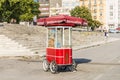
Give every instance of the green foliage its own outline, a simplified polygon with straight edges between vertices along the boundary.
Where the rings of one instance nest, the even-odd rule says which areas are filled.
[[[103,24],[97,20],[94,20],[93,22],[96,28],[97,28]]]
[[[98,20],[93,20],[92,17],[91,13],[89,9],[87,7],[83,6],[79,7],[81,6],[76,6],[75,8],[70,11],[71,16],[73,16],[83,18],[87,20],[88,22],[88,26],[93,28],[93,30],[96,26],[97,28],[102,25]]]
[[[73,16],[83,18],[89,21],[90,20],[92,20],[92,16],[88,8],[84,6],[78,7],[80,6],[76,6],[75,8],[70,11],[72,17]]]
[[[26,13],[22,15],[20,15],[21,22],[22,21],[31,21],[34,16],[32,13]]]
[[[5,21],[10,22],[11,19],[16,19],[17,21],[18,22],[22,20],[23,21],[28,21],[32,20],[32,19],[34,16],[39,14],[40,12],[38,8],[39,8],[39,3],[35,2],[33,1],[35,0],[1,0],[0,3],[0,17],[2,21]]]
[[[102,23],[97,20],[91,20],[93,21],[89,21],[90,26],[93,31],[95,28],[100,28],[98,27],[102,26]]]

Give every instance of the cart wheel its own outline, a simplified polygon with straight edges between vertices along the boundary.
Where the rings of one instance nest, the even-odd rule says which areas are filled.
[[[75,70],[77,68],[77,64],[76,64],[75,60],[73,60],[72,65]]]
[[[47,60],[45,60],[47,59],[43,60],[43,69],[46,73],[49,69],[49,64]]]
[[[72,64],[73,65],[69,66],[70,71],[76,71],[76,69],[77,65],[75,61],[73,60]]]
[[[53,72],[53,74],[57,72],[58,68],[57,63],[56,65],[55,61],[52,61],[50,64],[50,70],[52,74]]]

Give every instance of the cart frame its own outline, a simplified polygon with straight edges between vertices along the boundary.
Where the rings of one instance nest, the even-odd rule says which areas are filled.
[[[62,67],[63,70],[63,66],[65,70],[68,66],[71,71],[75,70],[76,66],[76,64],[74,60],[73,62],[72,55],[72,35],[71,37],[72,33],[72,27],[70,26],[56,26],[54,27],[47,27],[47,39],[46,44],[47,48],[46,49],[46,57],[44,61],[43,62],[43,67],[44,71],[48,71],[50,68],[50,70],[52,73],[56,73],[58,70],[58,68]],[[67,34],[69,36],[66,36],[66,32]],[[65,40],[66,39],[68,40]]]

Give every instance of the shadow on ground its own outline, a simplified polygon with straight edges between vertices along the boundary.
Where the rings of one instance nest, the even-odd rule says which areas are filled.
[[[88,63],[92,61],[91,59],[79,58],[74,58],[73,61],[74,59],[77,64]]]
[[[75,58],[73,59],[77,65],[79,64],[88,63],[92,61],[91,59],[79,58]],[[70,68],[69,67],[68,65],[67,67],[65,66],[61,67],[60,66],[58,72],[72,72]],[[74,70],[77,71],[77,69]],[[77,67],[76,66],[76,68],[77,68]]]

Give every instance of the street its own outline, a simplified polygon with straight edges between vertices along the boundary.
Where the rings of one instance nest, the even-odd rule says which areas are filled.
[[[4,59],[0,59],[0,80],[120,80],[120,45],[120,41],[117,41],[109,43],[94,47],[83,49],[75,51],[73,51],[73,57],[77,63],[78,64],[76,72],[64,71],[60,71],[59,73],[55,74],[51,74],[51,72],[44,72],[42,66],[42,62],[40,61],[30,61],[14,60]],[[115,34],[115,37],[119,37],[120,34]],[[114,34],[111,35],[114,36]]]

